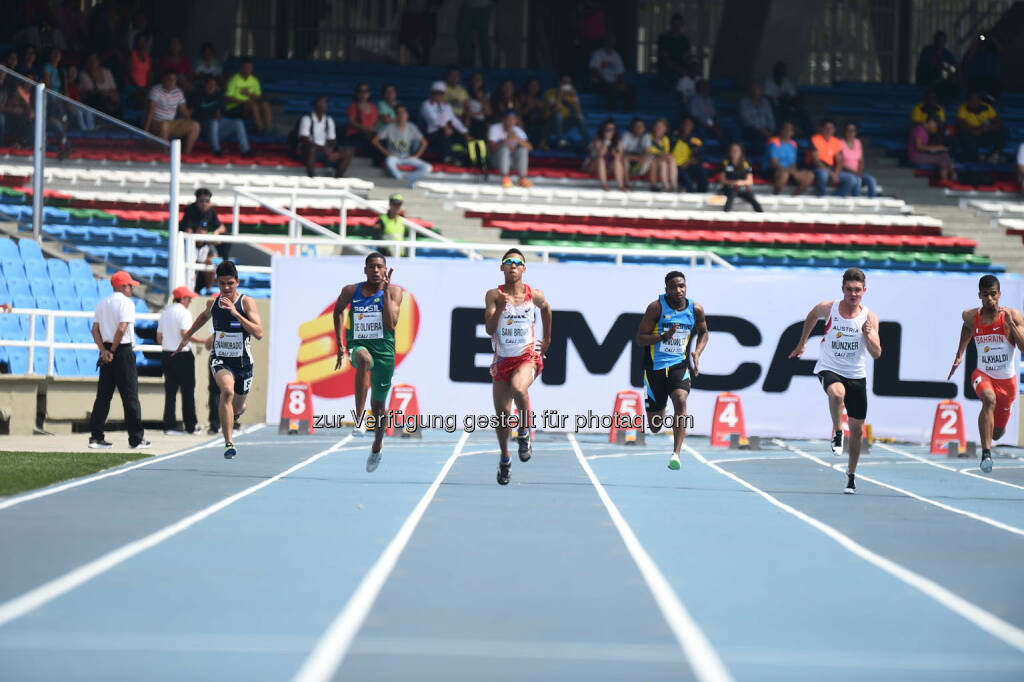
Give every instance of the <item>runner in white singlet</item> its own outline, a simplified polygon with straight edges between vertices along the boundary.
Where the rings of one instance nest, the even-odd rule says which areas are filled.
[[[843,447],[843,432],[841,426],[842,406],[846,406],[850,433],[847,485],[843,492],[850,494],[856,493],[855,472],[862,445],[863,427],[867,409],[865,353],[876,359],[881,355],[877,316],[861,303],[866,287],[864,273],[855,267],[844,271],[842,283],[843,300],[824,301],[813,307],[806,317],[799,343],[789,355],[790,359],[802,356],[809,337],[820,318],[826,321],[819,359],[813,368],[828,396],[832,427],[831,447],[834,454],[841,455]]]
[[[526,266],[523,254],[518,249],[510,249],[502,258],[501,268],[505,279],[504,284],[487,292],[485,298],[485,329],[492,338],[492,345],[495,355],[490,369],[493,382],[493,401],[499,424],[496,431],[500,449],[500,456],[497,480],[500,485],[509,484],[511,461],[508,450],[510,408],[513,400],[523,423],[518,426],[518,454],[522,462],[528,461],[532,454],[530,431],[533,421],[529,403],[528,387],[543,370],[543,359],[551,340],[552,311],[541,291],[530,287],[521,281]],[[536,315],[539,310],[541,316],[543,336],[539,341],[536,337]]]

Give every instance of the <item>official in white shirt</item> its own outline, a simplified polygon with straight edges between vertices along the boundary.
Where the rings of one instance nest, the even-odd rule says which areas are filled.
[[[97,303],[92,326],[92,335],[100,353],[99,366],[99,380],[90,423],[91,433],[89,448],[111,448],[112,444],[104,439],[104,429],[115,387],[121,396],[129,439],[129,446],[134,449],[148,448],[152,444],[144,438],[138,394],[138,376],[134,348],[136,339],[134,330],[135,308],[131,298],[133,287],[140,285],[127,271],[117,271],[111,278],[113,293]]]
[[[176,399],[179,388],[182,395],[182,414],[185,432],[191,434],[196,432],[197,423],[194,391],[196,381],[194,356],[191,341],[202,342],[202,339],[192,336],[182,352],[172,356],[182,339],[184,333],[191,327],[194,320],[188,309],[191,302],[198,297],[197,293],[184,286],[179,286],[172,291],[173,302],[161,313],[157,330],[157,341],[162,347],[161,355],[163,376],[165,381],[165,400],[163,418],[165,435],[179,435],[175,413],[176,409]]]
[[[298,147],[295,152],[299,159],[305,162],[308,177],[315,177],[317,161],[322,162],[335,168],[335,178],[342,178],[353,156],[353,149],[346,147],[338,147],[337,142],[336,127],[333,118],[327,115],[328,101],[326,96],[319,96],[314,101],[312,112],[301,117],[298,123],[297,133]]]

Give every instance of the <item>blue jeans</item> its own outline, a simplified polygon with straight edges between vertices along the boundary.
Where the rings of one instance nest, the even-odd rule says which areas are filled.
[[[391,175],[397,179],[408,181],[410,187],[432,170],[432,166],[428,163],[417,157],[406,157],[402,158],[389,154],[385,160],[385,164]],[[414,170],[410,172],[402,171],[399,167],[400,165],[409,166],[413,166]]]
[[[857,184],[853,191],[852,196],[857,197],[861,196],[861,189],[866,187],[867,193],[867,197],[872,198],[876,197],[877,193],[877,184],[875,179],[870,175],[866,173],[862,173],[858,180]]]
[[[859,183],[859,179],[855,174],[845,170],[839,171],[839,182],[838,187],[835,193],[836,196],[851,196]],[[814,168],[813,172],[815,176],[815,184],[817,196],[824,196],[830,177],[827,170],[819,168]]]
[[[203,134],[208,135],[211,146],[215,152],[220,151],[221,134],[226,140],[234,136],[237,140],[242,153],[247,153],[250,148],[244,123],[241,119],[233,118],[223,118],[222,120],[212,119],[200,122]]]
[[[586,125],[585,118],[576,116],[574,112],[563,117],[559,109],[556,109],[552,118],[554,125],[555,133],[558,142],[563,142],[565,135],[572,127],[577,127],[581,134],[582,141],[586,143],[588,136],[586,129]]]

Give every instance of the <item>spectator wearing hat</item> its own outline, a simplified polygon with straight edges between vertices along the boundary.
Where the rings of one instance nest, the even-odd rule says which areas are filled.
[[[454,156],[453,147],[458,143],[465,145],[468,140],[468,130],[461,120],[456,116],[450,104],[445,100],[446,86],[443,81],[436,81],[432,84],[429,98],[422,103],[420,111],[420,116],[426,132],[426,138],[430,144],[441,150],[442,155],[446,163],[450,163]]]
[[[191,341],[203,342],[193,335],[180,353],[174,354],[184,334],[192,326],[193,318],[187,307],[199,295],[185,286],[179,286],[172,291],[173,302],[161,313],[157,330],[157,341],[162,347],[161,357],[163,374],[165,382],[165,400],[163,418],[165,435],[179,435],[175,413],[177,394],[180,388],[182,399],[182,414],[185,432],[190,434],[195,433],[197,426],[195,399],[195,357],[192,351]]]
[[[404,240],[406,228],[400,215],[403,203],[403,195],[395,193],[389,197],[389,204],[387,212],[379,215],[377,220],[372,229],[372,240]],[[380,247],[378,250],[386,255],[393,256],[403,256],[403,249],[397,247],[393,250],[386,247]]]
[[[373,140],[373,146],[385,157],[385,165],[393,177],[402,180],[407,180],[410,188],[425,175],[432,170],[432,166],[421,158],[428,145],[427,141],[417,126],[409,121],[408,109],[403,104],[397,104],[395,108],[396,121],[385,126]],[[401,170],[403,166],[411,166],[414,171],[408,172]]]
[[[113,293],[99,301],[95,309],[92,327],[92,336],[100,352],[98,363],[99,375],[96,398],[92,410],[90,425],[91,434],[89,448],[111,448],[112,444],[104,439],[104,429],[115,387],[121,397],[130,446],[133,450],[151,447],[150,441],[145,440],[141,417],[141,407],[138,396],[138,376],[134,348],[136,339],[134,330],[135,308],[131,300],[132,288],[140,284],[126,271],[117,271],[111,278]]]
[[[520,178],[519,186],[530,187],[534,184],[527,178],[529,153],[533,148],[526,134],[518,124],[518,117],[515,111],[507,111],[501,120],[491,125],[488,131],[489,156],[492,167],[496,168],[502,173],[502,187],[507,188],[512,186],[510,171],[514,162],[516,171]]]
[[[315,169],[318,161],[334,166],[336,178],[343,177],[353,155],[353,149],[346,147],[338,147],[335,121],[327,115],[328,101],[326,96],[321,95],[315,99],[311,113],[305,115],[300,118],[297,128],[296,156],[305,163],[308,177],[315,177]]]

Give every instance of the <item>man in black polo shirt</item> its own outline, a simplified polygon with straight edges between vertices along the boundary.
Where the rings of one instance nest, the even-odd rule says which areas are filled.
[[[221,138],[236,137],[243,158],[252,155],[243,121],[239,118],[223,118],[224,97],[214,77],[208,76],[203,82],[202,87],[194,92],[189,103],[192,113],[192,118],[200,123],[202,134],[208,137],[215,156],[224,155],[220,144]]]
[[[196,202],[185,207],[182,219],[178,228],[189,233],[217,235],[225,234],[227,229],[221,222],[211,203],[212,195],[209,189],[200,188],[195,191]],[[199,251],[197,261],[208,264],[213,255],[217,255],[223,259],[229,258],[231,243],[218,243],[214,241],[197,243]],[[212,273],[197,273],[196,286],[198,290],[209,285],[207,278],[212,282]]]

